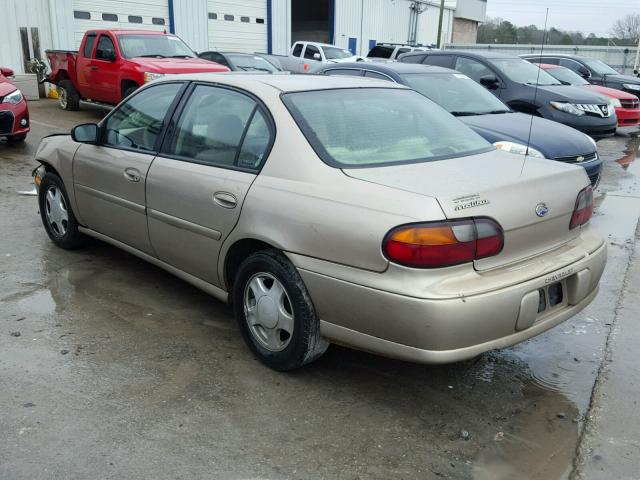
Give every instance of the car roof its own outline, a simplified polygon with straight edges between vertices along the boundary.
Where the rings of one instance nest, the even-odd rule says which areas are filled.
[[[305,41],[298,41],[294,43],[303,43],[315,45],[325,47],[332,47],[337,48],[343,50],[347,50],[332,44],[322,43],[323,42]]]
[[[447,50],[430,50],[427,55],[449,55],[462,54],[466,56],[492,59],[497,58],[518,58],[517,56],[504,53],[500,52],[484,51],[473,51],[453,49]],[[406,53],[405,52],[404,56],[410,56],[423,54],[427,54],[427,52],[420,53],[414,52]]]
[[[268,86],[285,93],[289,92],[323,90],[346,88],[407,88],[401,85],[384,80],[370,79],[352,76],[325,76],[305,74],[297,75],[279,75],[254,73],[223,72],[221,73],[200,73],[173,75],[165,77],[157,82],[169,81],[177,79],[223,84],[251,90],[251,86]]]
[[[538,53],[532,54],[523,54],[519,56],[524,57],[530,58],[545,57],[561,57],[574,59],[581,60],[585,60],[589,58],[587,57],[578,55],[561,53],[547,52],[541,53],[543,54]]]
[[[324,71],[349,68],[360,69],[384,73],[408,74],[423,73],[456,73],[455,70],[437,66],[419,64],[392,62],[385,63],[361,62],[344,62],[325,67],[319,71]]]
[[[89,30],[92,31],[106,31],[111,32],[116,35],[132,34],[159,35],[176,36],[175,34],[162,32],[161,31],[145,30],[123,29],[101,29],[97,30]]]

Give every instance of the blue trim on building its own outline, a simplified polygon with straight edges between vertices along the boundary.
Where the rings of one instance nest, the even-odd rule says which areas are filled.
[[[272,0],[267,0],[267,53],[272,54],[273,41],[272,38]]]
[[[369,50],[373,49],[377,44],[377,41],[375,40],[371,40],[370,38],[369,43]]]
[[[335,24],[334,26],[335,20],[335,0],[331,0],[329,6],[329,43],[331,44],[335,44]]]
[[[168,0],[169,20],[169,29],[170,33],[175,34],[175,29],[174,8],[174,0]]]
[[[348,40],[348,49],[353,53],[351,54],[356,55],[357,47],[357,38],[351,37]]]

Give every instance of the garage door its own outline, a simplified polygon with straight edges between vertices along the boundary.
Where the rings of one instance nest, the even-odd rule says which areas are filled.
[[[169,32],[169,23],[168,0],[73,0],[74,30],[74,38],[75,48],[78,48],[85,32],[91,29],[145,29]]]
[[[267,51],[267,0],[238,0],[234,1],[224,0],[208,0],[208,37],[210,50],[245,52],[250,53]]]

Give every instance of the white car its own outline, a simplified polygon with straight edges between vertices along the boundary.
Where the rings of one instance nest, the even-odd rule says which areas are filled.
[[[351,51],[343,49],[334,45],[315,42],[298,41],[294,43],[288,56],[274,55],[263,55],[264,58],[277,60],[283,69],[295,73],[313,73],[328,64],[335,63],[362,61],[366,61],[365,57],[354,55]]]

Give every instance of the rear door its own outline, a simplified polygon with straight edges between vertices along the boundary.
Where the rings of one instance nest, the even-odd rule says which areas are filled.
[[[102,142],[98,145],[83,144],[79,147],[73,161],[73,180],[80,216],[85,225],[96,231],[146,253],[153,254],[149,241],[145,208],[145,187],[148,170],[156,154],[158,141],[167,116],[173,106],[184,83],[171,83],[158,85],[139,91],[110,114],[102,124]]]
[[[193,86],[188,99],[170,128],[173,133],[165,140],[161,152],[150,168],[147,180],[147,208],[151,243],[159,258],[169,264],[214,285],[222,285],[223,281],[218,277],[217,266],[220,247],[237,223],[245,196],[267,156],[274,136],[274,129],[265,108],[249,95],[223,87],[201,84]]]

